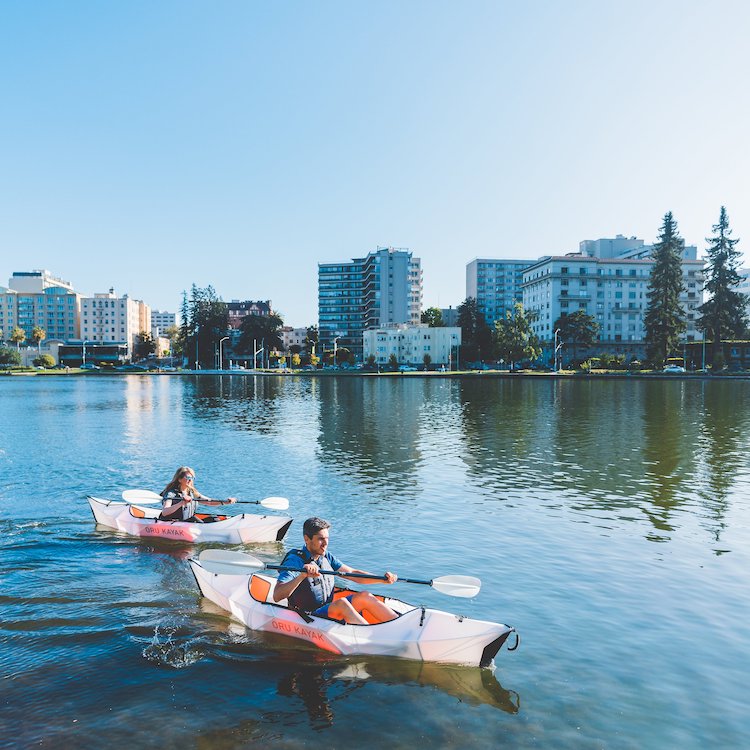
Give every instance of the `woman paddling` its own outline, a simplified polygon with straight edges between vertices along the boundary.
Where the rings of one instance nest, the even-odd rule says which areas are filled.
[[[196,516],[197,501],[207,505],[220,505],[236,503],[236,498],[230,497],[226,501],[214,500],[202,495],[193,485],[195,473],[190,467],[182,466],[175,473],[172,479],[162,492],[162,509],[159,520],[173,520],[193,522],[206,522],[215,520],[212,516],[202,519]]]

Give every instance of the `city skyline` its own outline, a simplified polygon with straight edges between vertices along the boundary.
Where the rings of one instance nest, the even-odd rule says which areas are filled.
[[[223,299],[270,299],[290,326],[317,323],[317,265],[363,256],[381,246],[406,247],[423,262],[424,307],[458,305],[465,297],[465,265],[475,257],[526,258],[577,251],[579,241],[623,234],[654,242],[665,211],[673,211],[682,236],[702,254],[723,204],[743,252],[750,237],[744,124],[750,107],[739,77],[739,57],[750,9],[740,2],[685,9],[679,2],[634,2],[624,6],[546,2],[527,8],[509,8],[500,3],[321,4],[165,3],[106,7],[74,1],[63,6],[4,5],[0,10],[5,42],[0,49],[7,114],[0,124],[5,150],[0,243],[6,277],[18,270],[47,269],[87,295],[113,288],[159,309],[178,312],[181,291],[211,284]]]

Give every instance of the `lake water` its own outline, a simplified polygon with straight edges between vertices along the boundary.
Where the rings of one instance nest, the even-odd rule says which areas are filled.
[[[347,747],[741,748],[750,738],[747,679],[750,672],[750,511],[750,383],[742,381],[387,378],[135,377],[0,377],[0,673],[0,745],[4,747],[153,748]],[[251,498],[286,495],[295,521],[284,543],[251,547],[250,552],[274,563],[301,540],[301,521],[314,514],[333,521],[331,550],[351,565],[421,578],[453,573],[478,574],[484,585],[476,600],[452,599],[426,587],[398,584],[387,593],[418,603],[514,625],[523,637],[518,651],[498,653],[495,672],[383,659],[334,657],[297,642],[249,632],[200,597],[186,561],[193,548],[176,543],[133,539],[95,526],[84,495],[118,498],[124,488],[160,489],[183,462],[197,469],[197,485],[206,495]]]

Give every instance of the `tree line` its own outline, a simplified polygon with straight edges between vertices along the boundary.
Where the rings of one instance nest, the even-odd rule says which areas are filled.
[[[747,298],[738,288],[742,280],[740,269],[742,255],[736,246],[739,240],[733,239],[726,208],[721,206],[718,224],[712,226],[713,235],[707,239],[704,290],[709,297],[698,309],[700,316],[695,325],[711,343],[711,357],[714,369],[721,369],[724,364],[722,341],[748,337]],[[685,243],[678,231],[677,224],[671,212],[666,212],[652,254],[653,264],[647,290],[647,303],[644,319],[645,338],[648,363],[657,368],[663,367],[670,355],[678,349],[687,327],[687,313],[680,303],[680,294],[685,291],[682,266]],[[475,298],[468,297],[457,308],[457,322],[462,331],[462,361],[469,362],[501,359],[513,366],[519,362],[538,359],[542,352],[541,341],[532,329],[537,314],[525,310],[519,302],[491,327],[486,320]],[[601,327],[594,317],[581,309],[570,314],[562,314],[552,327],[571,352],[575,362],[578,347],[592,347],[599,338]],[[445,325],[439,308],[429,308],[422,315],[422,322],[434,327]]]

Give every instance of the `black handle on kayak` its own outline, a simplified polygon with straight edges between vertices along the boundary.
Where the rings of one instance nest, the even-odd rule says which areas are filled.
[[[373,580],[387,581],[386,577],[382,576],[360,573],[344,573],[333,571],[319,570],[320,575],[330,575],[354,578],[363,578]],[[307,572],[303,569],[266,564],[267,569],[292,572],[304,573]],[[398,581],[402,582],[427,585],[431,585],[432,581],[421,580],[405,578],[399,578]]]

